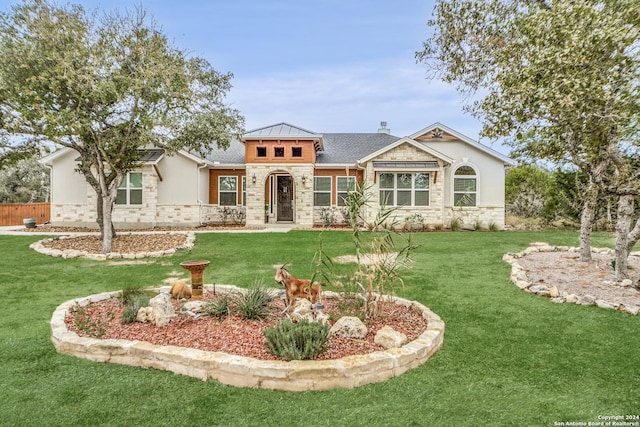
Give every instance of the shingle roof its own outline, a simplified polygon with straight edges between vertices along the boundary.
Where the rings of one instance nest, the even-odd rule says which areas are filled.
[[[317,152],[317,164],[353,164],[360,159],[385,147],[391,144],[400,138],[386,133],[323,133],[324,141],[324,151]]]
[[[245,163],[245,148],[244,143],[232,137],[229,147],[225,150],[217,148],[213,149],[206,157],[206,160],[212,163],[218,162],[221,164],[232,164],[236,165]]]

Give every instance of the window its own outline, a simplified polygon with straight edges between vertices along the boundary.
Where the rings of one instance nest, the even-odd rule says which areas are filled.
[[[237,177],[233,176],[219,176],[219,205],[224,206],[235,206],[237,203]]]
[[[117,191],[116,204],[125,205],[142,205],[142,172],[128,172],[125,176],[122,183]]]
[[[332,181],[331,177],[314,177],[314,206],[330,206],[331,202],[331,187]]]
[[[356,177],[347,176],[345,177],[337,177],[337,206],[345,206],[345,200],[347,197],[349,191],[354,191],[356,183]]]
[[[476,206],[477,198],[477,179],[475,170],[469,166],[461,166],[454,172],[454,206]]]
[[[242,205],[245,206],[246,206],[246,176],[243,176],[242,179]]]
[[[267,148],[265,147],[257,147],[257,157],[267,157]]]
[[[380,203],[389,206],[429,206],[430,175],[426,173],[381,173],[379,176]]]
[[[284,157],[285,150],[284,147],[274,147],[274,157]]]
[[[302,157],[302,147],[292,147],[292,157]]]

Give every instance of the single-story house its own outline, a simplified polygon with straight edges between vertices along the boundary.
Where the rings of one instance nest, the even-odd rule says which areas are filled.
[[[196,225],[210,223],[240,223],[250,227],[262,226],[266,223],[287,223],[299,228],[344,221],[344,197],[356,182],[365,182],[371,192],[373,206],[364,214],[372,221],[379,205],[397,206],[396,217],[400,222],[413,218],[434,226],[448,224],[454,216],[466,223],[505,228],[505,169],[514,165],[513,160],[440,123],[433,124],[405,137],[393,136],[382,121],[379,131],[368,133],[316,133],[284,122],[246,132],[239,140],[234,139],[227,150],[214,150],[205,157],[182,151],[170,156],[160,149],[146,150],[140,168],[128,174],[119,191],[113,213],[115,227],[129,228],[159,226]],[[55,225],[96,227],[96,194],[76,169],[78,153],[65,147],[40,160],[51,168],[51,223]]]

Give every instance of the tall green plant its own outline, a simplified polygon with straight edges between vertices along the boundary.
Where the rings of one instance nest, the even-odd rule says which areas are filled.
[[[365,211],[371,204],[372,195],[371,186],[363,182],[353,190],[347,193],[345,204],[349,216],[357,262],[356,270],[350,280],[361,290],[365,304],[364,310],[368,317],[377,317],[381,312],[384,296],[392,295],[395,287],[404,283],[400,275],[400,269],[409,267],[412,260],[411,253],[417,247],[412,241],[412,234],[408,234],[407,242],[399,248],[394,238],[399,235],[395,232],[398,225],[398,221],[394,214],[398,207],[389,207],[382,201],[373,222],[368,225],[372,232],[372,238],[367,246],[364,242],[362,224],[364,224],[364,217]]]

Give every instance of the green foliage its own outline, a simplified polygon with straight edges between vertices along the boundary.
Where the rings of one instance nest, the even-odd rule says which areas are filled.
[[[43,165],[39,163],[35,157],[31,157],[26,159],[21,160],[14,164],[0,169],[0,203],[20,203],[43,202],[47,200],[49,192],[49,174],[47,168]]]
[[[106,331],[106,328],[109,322],[113,319],[113,315],[107,318],[102,318],[94,315],[90,305],[86,306],[80,306],[79,304],[75,304],[70,310],[74,315],[74,321],[73,323],[75,327],[84,332],[89,336],[95,338],[101,338]]]
[[[412,260],[411,254],[416,248],[409,233],[404,245],[399,248],[396,242],[398,222],[394,214],[398,208],[392,207],[387,207],[384,203],[379,206],[374,221],[366,225],[371,232],[366,246],[361,225],[365,223],[364,213],[365,208],[369,206],[372,199],[371,186],[362,181],[354,190],[348,192],[347,196],[344,200],[352,232],[352,239],[356,255],[357,269],[350,277],[351,283],[359,288],[365,302],[364,312],[370,317],[375,317],[379,315],[382,309],[383,295],[392,294],[396,286],[404,284],[400,274],[400,269],[408,268]],[[366,257],[370,260],[370,265],[360,262]]]
[[[248,319],[261,319],[266,318],[272,314],[272,310],[269,306],[269,304],[274,298],[272,292],[266,287],[262,281],[256,281],[247,291],[239,296],[236,303],[236,311],[244,317]]]
[[[207,301],[206,303],[200,311],[202,313],[210,316],[217,317],[223,317],[228,315],[232,313],[234,305],[234,299],[232,294],[228,293],[223,293],[225,294],[220,295],[213,301]]]
[[[345,316],[356,317],[361,320],[365,320],[365,301],[355,293],[349,292],[343,292],[337,302],[336,307],[330,314],[330,320],[335,321]]]
[[[266,329],[263,333],[267,341],[267,348],[274,355],[286,360],[297,360],[314,359],[326,349],[329,337],[329,326],[319,322],[310,322],[306,320],[301,320],[296,323],[292,323],[289,319],[285,319],[273,326]]]
[[[79,5],[60,6],[50,1],[26,0],[0,16],[0,112],[0,128],[9,133],[25,135],[24,145],[46,141],[75,150],[79,155],[77,169],[97,193],[98,221],[104,234],[103,253],[111,250],[112,223],[107,221],[102,208],[111,209],[125,173],[138,167],[144,148],[154,146],[173,153],[183,149],[205,155],[215,146],[223,148],[228,146],[232,136],[241,134],[244,120],[238,111],[225,104],[225,97],[230,88],[232,75],[219,73],[204,59],[191,56],[173,45],[141,7],[128,14],[110,13],[100,17],[97,13],[88,13]]]
[[[122,290],[121,294],[121,298],[123,306],[122,316],[121,320],[123,324],[127,324],[135,322],[140,308],[148,306],[150,299],[149,295],[144,291],[142,287],[130,287]]]

